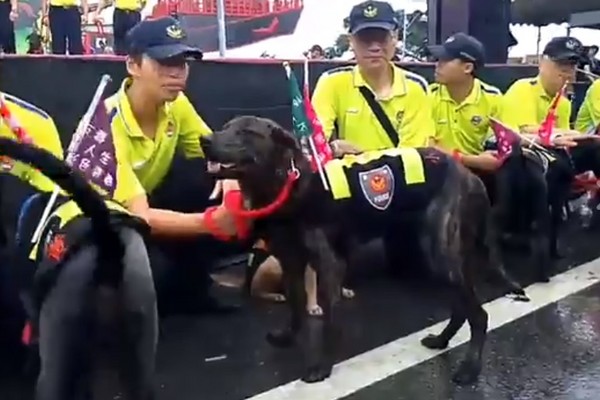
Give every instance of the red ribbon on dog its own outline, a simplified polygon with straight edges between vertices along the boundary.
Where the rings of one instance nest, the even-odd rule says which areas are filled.
[[[214,220],[214,213],[218,207],[210,207],[204,213],[204,220],[207,228],[216,239],[223,241],[229,241],[236,238],[243,240],[247,238],[250,230],[249,221],[254,219],[263,218],[271,215],[283,206],[289,198],[293,184],[299,179],[300,175],[296,169],[289,172],[285,183],[275,200],[266,206],[252,210],[245,210],[243,196],[241,190],[231,190],[224,194],[224,208],[233,215],[234,223],[236,226],[237,235],[230,236],[222,233]]]

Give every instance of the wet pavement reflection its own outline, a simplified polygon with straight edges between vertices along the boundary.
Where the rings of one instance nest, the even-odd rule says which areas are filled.
[[[439,400],[515,400],[542,399],[597,400],[600,396],[600,285],[591,288],[566,298],[490,333],[484,357],[484,369],[478,384],[466,387],[456,387],[451,383],[449,374],[465,351],[465,347],[461,346],[428,361],[395,375],[345,398],[345,400],[414,400],[418,399]]]

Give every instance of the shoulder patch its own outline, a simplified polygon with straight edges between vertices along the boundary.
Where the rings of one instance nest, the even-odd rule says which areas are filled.
[[[420,85],[427,94],[429,84],[426,79],[419,75],[409,71],[404,71],[405,73],[405,77],[410,80]]]
[[[12,103],[22,108],[32,112],[40,116],[45,119],[50,119],[50,116],[44,111],[36,106],[21,99],[17,97],[10,95],[6,93],[2,93],[7,101]]]
[[[482,91],[486,93],[498,95],[502,95],[502,92],[496,87],[483,83],[482,82],[481,87]]]
[[[349,72],[353,71],[354,66],[341,66],[343,67],[338,67],[328,70],[324,72],[324,75],[332,75],[338,73],[345,72]]]

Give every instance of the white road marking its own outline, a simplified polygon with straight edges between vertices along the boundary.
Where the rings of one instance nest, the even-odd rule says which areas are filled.
[[[342,398],[393,375],[430,359],[468,341],[469,337],[468,325],[463,326],[446,350],[436,351],[424,348],[420,343],[421,338],[431,333],[438,334],[449,321],[446,320],[337,364],[330,379],[320,383],[308,384],[298,380],[280,386],[252,397],[246,400],[333,400]],[[555,276],[549,284],[533,284],[526,289],[530,302],[517,302],[503,297],[484,304],[489,314],[489,330],[493,330],[600,282],[600,258]]]

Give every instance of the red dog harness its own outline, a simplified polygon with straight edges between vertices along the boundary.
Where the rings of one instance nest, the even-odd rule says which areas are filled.
[[[208,230],[217,240],[228,241],[238,239],[243,240],[247,239],[250,231],[250,221],[256,219],[263,218],[273,214],[282,207],[289,198],[293,185],[300,178],[300,173],[296,168],[292,168],[288,173],[286,181],[278,195],[273,202],[263,207],[252,210],[248,210],[244,209],[244,199],[241,190],[231,190],[224,194],[224,208],[233,215],[237,235],[229,235],[222,233],[214,219],[214,214],[219,206],[209,207],[204,213],[204,220]]]

